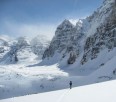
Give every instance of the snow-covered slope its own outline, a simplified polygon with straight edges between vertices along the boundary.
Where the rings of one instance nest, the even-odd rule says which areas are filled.
[[[20,64],[16,64],[18,65],[12,65],[0,66],[0,99],[13,97],[16,96],[20,96],[24,95],[37,93],[40,92],[45,92],[47,91],[59,89],[67,87],[66,82],[68,82],[68,73],[64,72],[58,68],[57,69],[56,65],[50,66],[40,66],[42,67],[34,66],[32,67]],[[65,81],[65,83],[60,84],[64,79]]]
[[[12,42],[13,43],[9,44],[10,41],[7,41],[3,39],[3,36],[2,39],[0,41],[1,41],[0,52],[2,53],[4,49],[8,48],[6,49],[8,49],[6,53],[0,54],[1,56],[0,63],[3,64],[17,64],[15,63],[22,64],[27,64],[31,62],[37,62],[37,60],[41,60],[42,55],[49,43],[47,39],[44,39],[46,38],[42,36],[38,36],[36,37],[31,40],[29,38],[25,37],[20,37],[16,39],[12,40]],[[8,45],[5,45],[6,44]]]
[[[4,100],[0,100],[0,102],[39,102],[37,101],[42,102],[73,102],[71,101],[75,102],[79,101],[80,102],[115,102],[116,100],[116,90],[113,89],[116,89],[116,81],[108,81],[110,82],[105,82],[103,83],[90,85],[79,87],[74,88],[70,90],[71,89],[67,89],[56,91],[55,91],[44,93],[32,95],[29,95],[21,97],[17,97],[9,99]]]
[[[113,56],[115,52],[116,52],[116,48],[113,52],[112,50],[112,55],[111,55],[110,54],[106,56],[106,59],[109,58],[109,60],[107,60],[107,63],[104,63],[104,67],[102,64],[98,70],[97,70],[91,67],[89,63],[89,66],[85,68],[76,69],[70,68],[67,69],[67,67],[63,69],[64,70],[59,69],[57,65],[47,66],[40,66],[37,64],[32,66],[20,65],[22,64],[14,65],[0,66],[0,99],[2,99],[19,96],[37,93],[45,92],[54,90],[58,90],[63,89],[69,87],[69,81],[72,80],[73,84],[74,87],[79,86],[101,82],[106,81],[112,80],[116,79],[116,65],[115,60],[116,62],[116,56]],[[92,66],[95,62],[96,64],[96,60],[92,60],[91,64]],[[101,60],[102,56],[101,58],[100,56],[98,60]],[[92,73],[94,69],[94,73],[90,74],[91,71]],[[114,57],[110,59],[111,56],[112,56]]]

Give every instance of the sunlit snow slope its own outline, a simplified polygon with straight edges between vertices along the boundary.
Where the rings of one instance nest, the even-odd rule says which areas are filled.
[[[70,90],[71,89],[66,89],[58,91],[54,91],[40,94],[30,95],[25,96],[16,98],[12,98],[4,100],[1,100],[0,102],[116,102],[116,81],[108,81],[110,82],[105,82],[103,83],[90,85],[79,87],[74,88]]]

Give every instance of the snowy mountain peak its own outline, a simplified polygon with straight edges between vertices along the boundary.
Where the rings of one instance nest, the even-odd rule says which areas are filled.
[[[31,40],[31,44],[32,50],[35,54],[39,56],[39,58],[41,58],[45,50],[49,45],[49,41],[50,40],[46,39],[46,36],[40,35],[37,36]]]
[[[8,42],[0,38],[0,46],[8,46]]]
[[[65,19],[61,24],[62,25],[72,25],[72,24],[69,20]]]
[[[36,62],[36,59],[39,59],[37,60],[41,59],[42,56],[44,51],[45,51],[45,49],[48,45],[49,44],[48,40],[44,37],[40,36],[38,36],[36,37],[31,40],[27,37],[20,37],[14,40],[12,40],[12,44],[9,45],[11,46],[5,47],[6,45],[4,44],[8,43],[2,39],[0,39],[0,64],[14,64],[18,63],[23,64],[30,62]]]
[[[3,41],[8,41],[12,39],[8,36],[6,35],[0,35],[0,39],[5,40]]]
[[[79,19],[76,24],[76,26],[78,26],[82,27],[83,20],[81,19]]]
[[[14,40],[8,36],[4,35],[0,35],[0,46],[7,46],[12,44],[12,40]]]
[[[30,45],[30,41],[25,37],[20,37],[16,40],[18,40],[18,43],[17,44],[21,46],[25,46]]]
[[[64,30],[73,28],[74,26],[69,20],[65,19],[57,28],[57,30]]]

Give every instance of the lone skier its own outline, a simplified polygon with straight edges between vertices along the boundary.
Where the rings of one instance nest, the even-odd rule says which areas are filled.
[[[113,72],[114,76],[116,73],[115,69]]]
[[[70,90],[72,87],[72,81],[70,81],[69,86],[70,84]]]

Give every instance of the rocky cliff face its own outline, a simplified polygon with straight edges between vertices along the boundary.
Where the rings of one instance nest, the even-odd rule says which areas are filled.
[[[78,56],[81,50],[80,51],[81,47],[80,49],[81,46],[78,46],[81,44],[79,44],[80,42],[79,41],[84,37],[84,33],[82,32],[82,28],[81,26],[82,24],[74,26],[75,25],[71,24],[71,22],[67,20],[64,20],[63,23],[58,26],[53,39],[51,42],[51,43],[48,49],[44,52],[43,59],[47,57],[52,57],[56,54],[54,53],[62,53],[61,58],[63,58],[67,55],[69,55],[68,63],[71,64],[73,64]]]
[[[104,5],[100,8],[102,9],[98,9],[97,13],[96,11],[97,15],[100,15],[96,18],[99,19],[97,18],[101,19],[100,22],[99,26],[97,26],[95,32],[88,37],[87,38],[84,48],[84,53],[83,57],[81,61],[81,64],[83,64],[89,60],[90,58],[91,60],[96,58],[99,54],[100,51],[104,49],[108,49],[108,51],[109,51],[115,47],[116,47],[116,6],[113,0],[105,0],[104,3]],[[91,15],[93,16],[94,15],[95,17],[95,14]],[[102,19],[101,17],[102,14]],[[90,17],[89,20],[91,17],[90,15]],[[103,17],[104,16],[106,17]]]
[[[49,47],[44,53],[43,55],[43,59],[51,59],[55,56],[57,59],[56,54],[56,53],[60,53],[58,54],[62,56],[61,57],[59,60],[63,59],[67,56],[68,56],[66,60],[67,60],[67,64],[72,64],[77,60],[78,62],[78,57],[82,56],[80,63],[82,65],[89,61],[94,59],[97,58],[97,57],[102,50],[106,49],[109,51],[115,47],[116,47],[116,7],[115,0],[104,0],[103,5],[99,8],[90,16],[85,19],[81,20],[80,19],[78,23],[77,21],[76,27],[67,20],[64,20],[62,24],[57,27],[54,38],[53,38]]]

